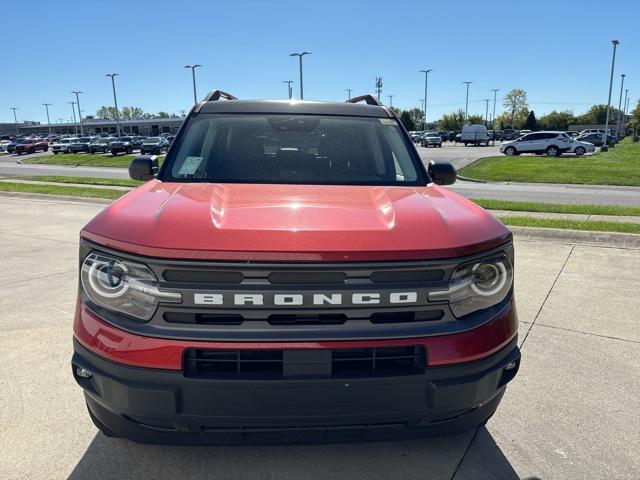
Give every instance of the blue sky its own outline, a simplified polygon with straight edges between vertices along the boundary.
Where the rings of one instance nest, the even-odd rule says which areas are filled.
[[[150,112],[188,110],[192,103],[191,76],[182,66],[193,62],[204,66],[196,72],[200,99],[210,89],[221,88],[241,98],[286,98],[286,79],[294,80],[294,93],[298,94],[298,60],[287,55],[292,51],[308,50],[314,52],[304,60],[304,87],[306,99],[343,100],[349,87],[357,94],[374,91],[375,76],[383,76],[383,100],[393,93],[393,104],[404,108],[418,106],[423,94],[424,77],[418,70],[429,67],[429,120],[465,105],[465,87],[461,82],[471,79],[469,112],[484,114],[484,98],[492,98],[491,88],[500,88],[499,96],[514,87],[526,88],[532,109],[539,115],[554,109],[573,109],[577,114],[592,104],[607,102],[612,38],[620,39],[612,103],[617,104],[621,73],[628,74],[625,81],[634,105],[640,95],[640,2],[632,0],[616,1],[450,1],[276,1],[238,0],[234,2],[202,1],[24,1],[8,3],[0,32],[3,48],[0,76],[0,121],[14,121],[9,107],[17,106],[19,120],[46,121],[43,102],[52,103],[51,120],[70,120],[72,90],[82,90],[81,103],[85,115],[93,114],[102,105],[112,105],[111,84],[105,73],[117,72],[118,105],[136,105]]]

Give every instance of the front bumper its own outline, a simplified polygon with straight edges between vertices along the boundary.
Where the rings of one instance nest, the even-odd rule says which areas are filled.
[[[104,359],[90,351],[74,339],[73,372],[75,379],[84,390],[87,404],[94,421],[117,435],[142,443],[176,444],[311,443],[397,439],[452,434],[483,425],[497,408],[508,382],[514,378],[519,368],[520,353],[515,338],[497,352],[476,361],[457,365],[427,367],[424,374],[368,378],[314,378],[262,380],[189,378],[181,372],[140,368],[120,365]],[[93,373],[90,378],[81,378],[76,374],[79,366]]]

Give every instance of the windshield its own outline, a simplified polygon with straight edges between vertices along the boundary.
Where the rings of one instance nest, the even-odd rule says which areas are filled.
[[[162,180],[232,183],[311,184],[340,185],[417,185],[426,183],[418,158],[405,139],[396,121],[388,118],[348,117],[344,116],[229,114],[225,115],[203,115],[195,118],[188,124],[184,135],[179,137],[177,148],[172,151],[163,166],[160,176]]]

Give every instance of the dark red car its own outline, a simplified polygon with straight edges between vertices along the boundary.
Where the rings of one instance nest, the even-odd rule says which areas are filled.
[[[219,444],[358,441],[449,434],[482,426],[492,416],[520,365],[513,283],[514,252],[511,232],[478,205],[440,186],[455,182],[456,172],[449,162],[424,164],[395,113],[367,94],[344,103],[296,101],[242,101],[217,90],[193,108],[159,168],[154,156],[138,156],[129,167],[131,178],[149,181],[123,197],[97,215],[81,232],[79,291],[74,324],[73,376],[84,391],[90,417],[104,434],[149,443]]]
[[[18,155],[34,153],[38,151],[48,151],[49,146],[47,141],[43,139],[26,139],[21,141],[21,143],[17,144],[15,148],[15,151]]]

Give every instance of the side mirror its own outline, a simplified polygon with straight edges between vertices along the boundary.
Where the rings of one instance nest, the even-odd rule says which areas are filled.
[[[159,168],[157,158],[157,156],[151,155],[140,155],[133,159],[129,166],[129,174],[132,179],[137,180],[146,181],[155,178]]]
[[[449,185],[455,183],[457,176],[457,172],[454,166],[450,163],[446,161],[438,161],[430,160],[428,167],[428,173],[433,182],[439,185]]]

